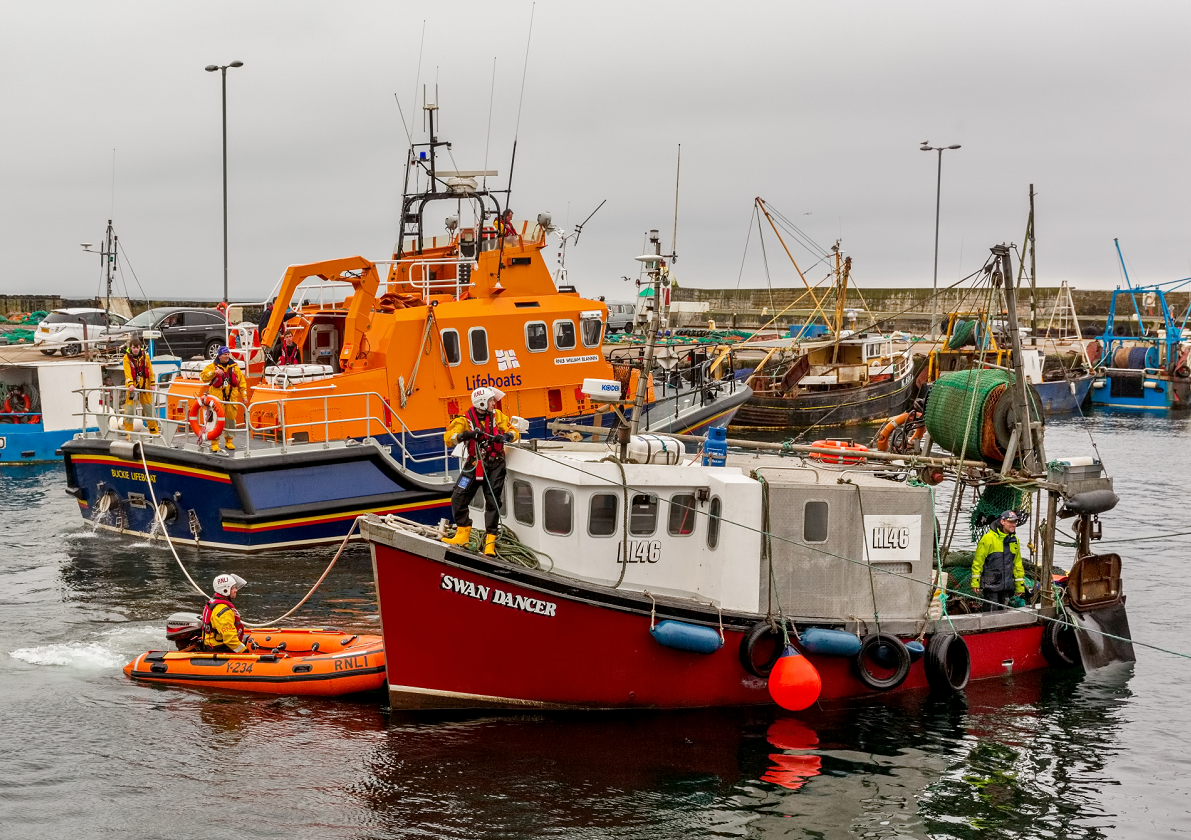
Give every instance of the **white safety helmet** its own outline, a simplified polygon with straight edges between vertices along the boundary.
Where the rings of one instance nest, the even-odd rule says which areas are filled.
[[[212,585],[214,591],[218,594],[229,597],[233,589],[242,589],[248,582],[239,576],[234,574],[223,573],[214,578]]]
[[[480,411],[487,411],[490,399],[498,401],[504,398],[505,393],[495,388],[486,386],[478,388],[472,392],[471,398],[474,407]]]

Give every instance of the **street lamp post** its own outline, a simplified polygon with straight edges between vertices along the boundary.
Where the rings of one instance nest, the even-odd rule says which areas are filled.
[[[226,94],[226,69],[243,67],[243,62],[237,60],[225,65],[209,65],[204,69],[209,72],[221,71],[222,83],[222,141],[223,163],[223,246],[224,258],[223,301],[226,316],[228,300],[228,251],[227,220],[227,145]]]
[[[944,150],[955,150],[962,147],[958,144],[945,147],[931,147],[928,141],[923,141],[920,150],[925,151],[938,151],[938,172],[937,179],[936,212],[935,246],[934,251],[934,274],[932,288],[932,312],[930,326],[932,340],[937,334],[937,329],[938,287],[937,283],[938,263],[939,226],[941,197],[941,168],[942,154]]]

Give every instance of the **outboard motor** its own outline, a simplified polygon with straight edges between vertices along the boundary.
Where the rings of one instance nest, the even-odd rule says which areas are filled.
[[[167,640],[175,643],[177,649],[182,650],[192,644],[196,644],[201,641],[202,625],[202,615],[179,612],[168,616],[166,623],[166,636]]]

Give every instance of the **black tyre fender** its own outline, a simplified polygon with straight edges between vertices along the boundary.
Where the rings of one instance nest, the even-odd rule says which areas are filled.
[[[904,643],[894,635],[886,633],[873,633],[864,638],[855,660],[856,671],[860,680],[874,690],[890,690],[900,685],[908,676],[911,665],[911,656]],[[893,674],[886,678],[878,678],[871,673],[866,666],[867,657],[879,647],[887,647],[893,651],[897,664]]]
[[[739,658],[742,666],[747,672],[755,677],[763,679],[767,678],[780,657],[783,650],[779,631],[767,621],[760,621],[753,625],[742,639],[739,650]],[[775,636],[773,653],[765,663],[757,664],[753,657],[754,648],[761,639],[768,634]]]
[[[1067,668],[1082,665],[1082,659],[1080,654],[1074,626],[1060,621],[1046,621],[1042,636],[1041,647],[1045,659],[1054,668]]]
[[[924,664],[926,676],[932,693],[943,695],[955,694],[964,690],[969,682],[971,674],[971,658],[969,648],[962,636],[952,633],[936,633],[931,639],[927,648]]]

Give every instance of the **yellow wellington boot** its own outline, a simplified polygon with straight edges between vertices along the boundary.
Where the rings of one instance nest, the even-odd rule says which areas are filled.
[[[213,439],[210,443],[210,449],[212,453],[218,453],[219,449],[218,441]]]
[[[224,448],[230,451],[236,449],[233,439],[229,437],[225,437],[224,442]]]
[[[441,540],[446,544],[465,546],[470,542],[471,526],[459,526],[454,536],[449,538],[445,537]]]
[[[497,535],[491,534],[485,534],[485,541],[483,553],[489,556],[496,556],[496,547]]]

